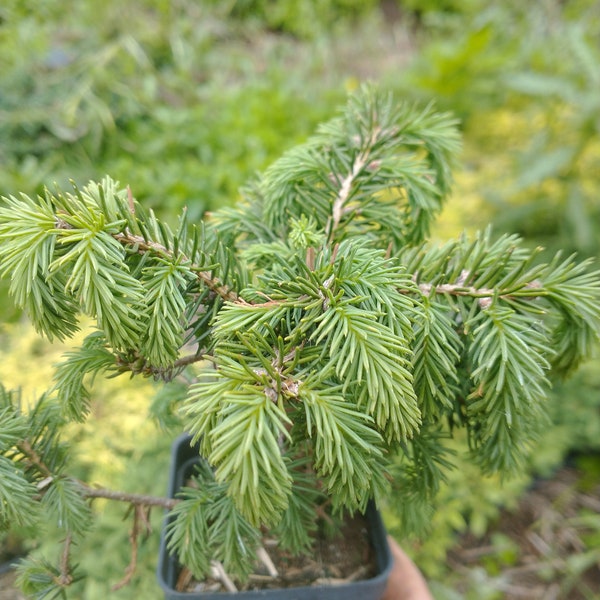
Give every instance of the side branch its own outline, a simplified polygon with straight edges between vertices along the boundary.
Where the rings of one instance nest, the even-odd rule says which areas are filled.
[[[371,146],[375,143],[381,131],[380,128],[376,128],[372,133],[367,147],[358,154],[355,159],[351,170],[342,181],[340,187],[338,194],[333,203],[332,213],[327,226],[327,234],[331,242],[335,232],[339,226],[342,218],[347,211],[345,205],[350,197],[351,189],[354,182],[357,177],[368,163]]]
[[[27,439],[23,439],[16,446],[17,448],[38,471],[45,477],[45,481],[51,481],[53,478],[53,474],[47,466],[42,460],[31,444]]]
[[[70,571],[69,563],[71,546],[72,546],[72,535],[69,531],[65,539],[60,561],[60,574],[55,579],[56,583],[61,587],[67,587],[73,583],[73,577]]]
[[[130,246],[136,249],[137,253],[142,254],[152,251],[169,258],[173,258],[173,253],[163,245],[156,242],[145,240],[142,236],[134,235],[128,232],[122,232],[113,235],[114,238],[124,246]],[[197,277],[212,291],[225,300],[233,302],[237,301],[238,297],[237,293],[223,284],[216,278],[212,277],[208,271],[194,270]],[[181,255],[184,260],[188,260],[186,256],[182,254]]]
[[[146,377],[152,377],[166,381],[170,381],[183,369],[188,366],[212,358],[205,354],[192,354],[181,357],[177,359],[170,365],[166,367],[157,367],[151,364],[142,356],[136,353],[133,359],[128,360],[119,356],[116,357],[116,365],[120,372],[126,371],[136,375],[142,375]]]
[[[113,238],[124,246],[130,247],[134,248],[137,253],[142,254],[149,252],[154,252],[168,258],[173,258],[173,253],[163,245],[153,241],[147,240],[143,237],[127,231],[113,234]],[[227,301],[234,302],[238,300],[238,296],[236,292],[224,285],[216,278],[212,277],[208,271],[194,270],[196,275],[209,289],[222,298]],[[72,226],[62,219],[57,218],[55,223],[56,229],[72,229]],[[189,260],[185,255],[181,254],[183,260]]]
[[[179,500],[171,498],[159,497],[147,495],[130,493],[100,488],[92,487],[82,481],[76,480],[81,490],[82,496],[89,499],[100,498],[125,502],[136,506],[161,507],[170,510],[178,504]],[[22,440],[17,446],[18,449],[28,460],[45,478],[37,485],[40,491],[52,484],[52,481],[58,476],[51,472],[50,468],[44,463],[36,451],[28,440]]]
[[[344,206],[350,195],[352,184],[366,163],[367,159],[367,152],[362,152],[356,157],[350,173],[346,176],[342,182],[338,195],[334,201],[332,212],[332,220],[330,223],[330,237],[338,227],[344,212]]]
[[[486,307],[495,296],[504,299],[509,299],[515,297],[514,293],[506,292],[492,288],[476,288],[471,286],[467,287],[460,283],[452,284],[443,284],[435,285],[427,283],[419,283],[418,287],[422,294],[426,296],[433,294],[447,294],[451,295],[478,298],[482,307]],[[523,290],[536,290],[532,296],[536,296],[542,295],[541,284],[537,279],[523,286]],[[410,293],[410,290],[402,290],[403,293]]]
[[[102,488],[94,488],[82,482],[78,482],[81,488],[83,496],[91,499],[96,498],[100,498],[124,502],[137,506],[160,507],[170,510],[174,508],[180,501],[177,499],[138,494],[130,493]]]
[[[133,512],[133,522],[132,529],[129,536],[131,547],[131,557],[130,562],[125,571],[125,574],[119,582],[112,586],[112,591],[117,591],[130,583],[136,570],[138,559],[138,541],[140,533],[140,521],[145,527],[146,533],[150,533],[149,513],[150,509],[144,506],[136,505]]]

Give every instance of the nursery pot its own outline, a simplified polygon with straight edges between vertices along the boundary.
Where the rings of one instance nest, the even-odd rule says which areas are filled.
[[[337,585],[290,587],[279,589],[272,589],[241,591],[236,593],[226,592],[181,592],[176,590],[176,583],[181,567],[176,558],[168,553],[166,539],[166,526],[170,520],[167,515],[162,531],[158,569],[158,579],[167,600],[256,600],[260,599],[275,600],[378,600],[382,597],[392,566],[393,562],[381,516],[371,502],[365,514],[369,540],[375,555],[377,571],[373,577]],[[197,447],[191,446],[191,438],[186,434],[174,441],[172,449],[168,491],[169,497],[174,497],[192,472],[194,465],[200,461]]]

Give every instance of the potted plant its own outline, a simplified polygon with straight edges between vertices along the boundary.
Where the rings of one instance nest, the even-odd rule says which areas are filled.
[[[407,529],[419,524],[450,464],[445,441],[458,427],[466,430],[470,456],[485,471],[510,472],[517,469],[545,419],[544,402],[552,377],[568,375],[590,352],[600,333],[600,277],[588,265],[558,255],[547,263],[512,235],[494,239],[490,231],[438,245],[428,242],[430,227],[448,195],[459,138],[455,121],[431,107],[417,108],[366,86],[349,99],[346,109],[302,145],[288,152],[245,189],[239,204],[210,214],[202,223],[188,224],[184,213],[175,231],[137,204],[130,189],[108,179],[69,191],[47,190],[44,197],[10,196],[0,208],[0,267],[16,303],[27,310],[36,329],[50,338],[66,339],[77,330],[80,313],[95,319],[95,330],[57,368],[54,388],[33,411],[25,411],[5,392],[0,413],[0,522],[27,521],[40,504],[61,522],[66,540],[60,566],[41,572],[24,569],[22,580],[66,588],[72,579],[68,552],[91,518],[88,500],[102,495],[141,507],[162,506],[170,509],[166,546],[194,576],[203,579],[216,559],[228,575],[243,582],[250,575],[265,530],[291,554],[310,554],[319,519],[337,528],[340,514],[363,513],[371,503],[391,497]],[[125,373],[170,382],[189,371],[187,395],[176,407],[203,463],[179,478],[184,490],[173,500],[98,490],[67,475],[68,448],[59,440],[61,422],[86,420],[90,405],[87,377]]]
[[[338,600],[379,600],[385,589],[393,562],[380,513],[371,501],[364,513],[345,523],[337,523],[344,526],[336,538],[316,533],[312,536],[322,538],[318,544],[313,543],[308,557],[292,557],[285,548],[278,548],[274,535],[267,535],[266,540],[272,544],[266,549],[261,540],[255,540],[257,573],[250,575],[248,581],[234,582],[220,562],[213,560],[200,573],[211,573],[212,582],[194,581],[194,571],[181,565],[176,556],[169,552],[169,529],[176,527],[176,517],[170,516],[162,532],[158,569],[158,579],[167,600],[196,599],[204,600],[234,598],[243,590],[245,600],[265,599],[280,600],[316,600],[321,599]],[[208,463],[199,458],[199,445],[191,443],[190,435],[183,434],[173,444],[168,495],[171,499],[180,495],[198,503],[197,492],[184,489],[187,481],[205,493],[215,481]],[[230,519],[231,515],[220,502],[215,502],[212,514],[209,507],[201,518],[203,523],[214,523],[215,519]],[[189,508],[181,504],[180,509],[185,513]]]

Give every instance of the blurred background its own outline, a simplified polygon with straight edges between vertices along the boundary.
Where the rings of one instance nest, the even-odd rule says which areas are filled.
[[[0,195],[43,193],[44,186],[82,184],[107,174],[130,186],[136,198],[173,224],[184,206],[192,219],[236,200],[240,185],[287,149],[307,138],[363,81],[374,81],[400,98],[434,104],[460,118],[464,145],[454,191],[433,235],[440,240],[493,223],[495,233],[518,232],[528,244],[586,257],[600,254],[600,2],[596,0],[96,0],[3,0],[0,10]],[[600,598],[600,361],[590,361],[569,381],[557,384],[549,404],[553,422],[534,450],[527,474],[504,482],[475,473],[460,460],[443,488],[430,537],[402,541],[428,577],[437,599]],[[67,430],[79,449],[74,465],[78,475],[105,486],[164,495],[169,444],[176,433],[170,402],[150,382],[113,380],[95,388],[94,414],[87,424]],[[124,508],[96,503],[101,519],[80,554],[80,567],[88,576],[69,597],[86,600],[162,597],[154,576],[161,514],[153,514],[154,532],[141,547],[137,573],[129,587],[111,592],[129,560],[128,523],[123,524]],[[4,281],[0,285],[0,380],[7,388],[22,387],[24,402],[32,401],[49,385],[51,368],[66,348],[39,339],[22,315],[11,306]],[[0,534],[0,562],[29,548],[52,555],[57,533],[49,529],[46,542],[35,548],[27,530],[10,537]],[[0,598],[9,600],[8,583],[0,581]]]

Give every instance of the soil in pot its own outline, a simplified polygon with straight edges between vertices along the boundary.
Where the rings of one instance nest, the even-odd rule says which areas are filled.
[[[337,536],[331,537],[331,518],[327,515],[314,515],[319,527],[312,551],[305,557],[295,557],[279,548],[272,535],[265,531],[262,544],[269,558],[257,561],[257,567],[246,582],[232,581],[230,577],[222,571],[215,574],[214,578],[201,581],[194,580],[188,570],[181,566],[175,558],[167,553],[164,528],[158,568],[158,578],[167,598],[182,598],[189,593],[193,597],[217,598],[224,592],[233,592],[233,587],[228,584],[234,583],[236,591],[246,591],[254,598],[283,598],[290,599],[300,597],[321,598],[321,592],[326,589],[331,590],[324,597],[347,600],[351,598],[370,599],[379,598],[386,583],[392,564],[392,560],[381,515],[370,502],[364,515],[357,514],[353,517],[337,523]],[[190,445],[190,436],[182,435],[173,443],[168,494],[174,498],[182,487],[192,487],[198,484],[194,479],[194,472],[200,460],[197,446]],[[226,593],[223,597],[232,596]]]
[[[322,585],[339,585],[374,577],[378,572],[375,553],[369,538],[366,519],[360,514],[345,521],[338,536],[329,538],[323,530],[315,541],[311,553],[307,556],[294,557],[277,546],[276,540],[266,537],[263,541],[263,545],[277,572],[276,576],[270,575],[268,566],[259,561],[255,571],[245,583],[234,582],[239,591],[289,588]],[[223,582],[216,579],[208,579],[201,582],[195,581],[188,570],[184,568],[179,573],[176,589],[181,592],[223,592],[228,591]]]

